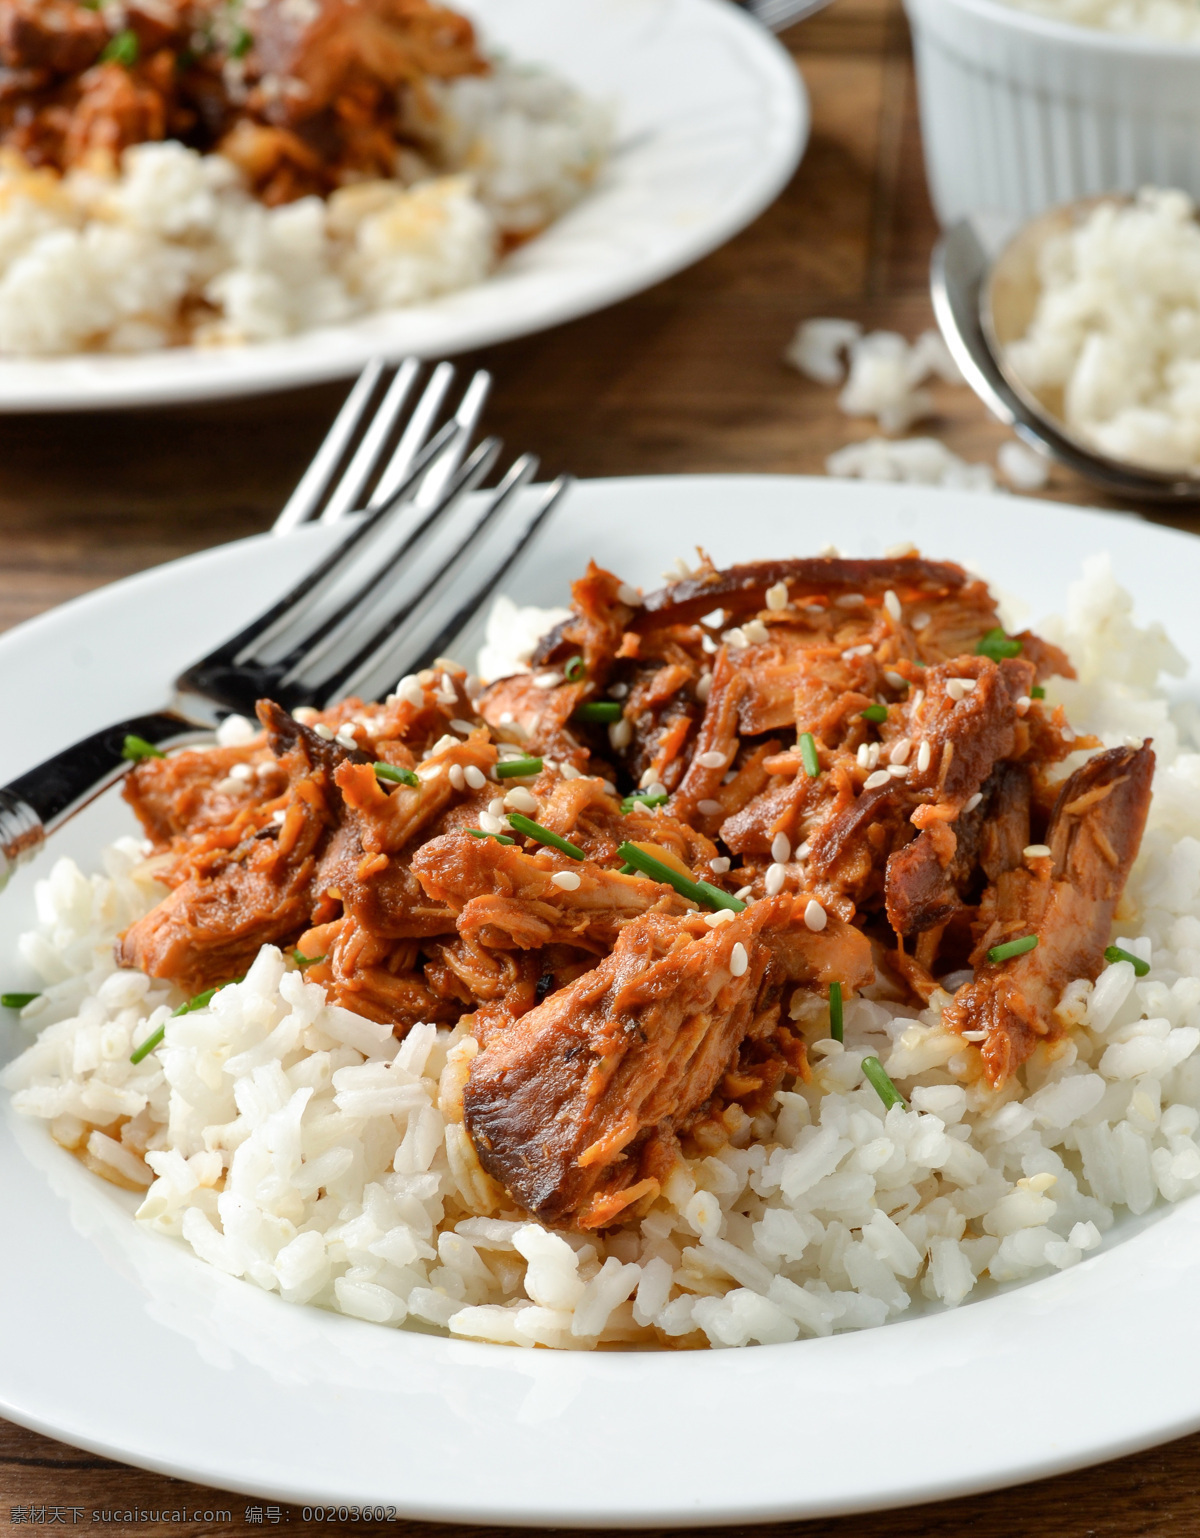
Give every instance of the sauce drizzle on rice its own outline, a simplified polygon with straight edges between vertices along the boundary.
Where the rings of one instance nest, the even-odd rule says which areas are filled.
[[[795,561],[699,572],[645,600],[595,566],[576,584],[573,610],[518,673],[469,698],[456,668],[405,681],[383,706],[349,702],[303,724],[264,704],[266,736],[138,765],[128,790],[157,852],[147,867],[118,858],[119,904],[62,868],[44,906],[75,915],[78,954],[123,923],[122,970],[80,981],[57,1008],[65,1014],[5,1075],[17,1101],[108,1177],[149,1189],[141,1216],[225,1268],[292,1297],[396,1324],[409,1314],[459,1333],[522,1344],[740,1344],[880,1323],[922,1296],[956,1304],[985,1276],[1001,1281],[1072,1263],[1098,1242],[1121,1202],[1137,1211],[1200,1183],[1200,1086],[1190,1060],[1200,1040],[1200,983],[1154,958],[1143,980],[1123,958],[1101,972],[1115,907],[1148,813],[1149,747],[1110,748],[1071,732],[1061,705],[1032,700],[1032,679],[1084,700],[1063,650],[1026,632],[999,662],[974,650],[1000,623],[986,588],[955,567],[906,558],[887,562]],[[745,900],[741,913],[699,908],[669,885],[619,869],[622,842]],[[136,1066],[127,1057],[180,999],[248,968],[246,979],[166,1025],[164,1046]],[[537,802],[536,821],[581,849],[582,863],[507,826],[506,799],[518,791]],[[579,704],[617,684],[629,735],[571,723]],[[488,777],[500,751],[544,760],[521,784]],[[621,785],[664,785],[667,803],[623,811]],[[992,964],[985,953],[1034,928],[1038,947]],[[129,1047],[90,1064],[86,1041],[107,1030]],[[539,689],[536,678],[581,655],[584,675]],[[839,984],[843,1041],[830,1039],[830,985]],[[409,768],[420,785],[378,779],[376,762]],[[1177,769],[1173,730],[1159,707],[1156,732]],[[808,732],[818,751],[815,777],[793,742]],[[468,836],[488,817],[513,844]],[[880,764],[909,769],[868,791]],[[299,947],[303,973],[284,962],[280,947]]]

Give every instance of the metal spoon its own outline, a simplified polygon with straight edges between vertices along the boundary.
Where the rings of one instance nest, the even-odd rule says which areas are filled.
[[[931,288],[934,310],[941,332],[965,379],[989,410],[1021,439],[1112,494],[1141,500],[1177,503],[1200,500],[1200,477],[1150,469],[1103,455],[1076,437],[1051,407],[1021,380],[1007,359],[1007,345],[1025,333],[1038,298],[1037,257],[1046,240],[1078,223],[1101,199],[1090,199],[1056,208],[1014,230],[981,218],[963,220],[949,229],[935,248],[931,263]]]

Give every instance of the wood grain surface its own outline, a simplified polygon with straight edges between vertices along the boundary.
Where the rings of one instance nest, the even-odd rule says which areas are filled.
[[[936,230],[925,191],[909,44],[898,0],[838,0],[785,37],[814,99],[814,132],[803,166],[783,196],[749,231],[691,270],[616,308],[473,358],[495,371],[497,385],[486,427],[503,434],[512,449],[538,451],[547,469],[584,475],[719,471],[822,472],[829,452],[877,429],[839,414],[833,392],[809,383],[781,363],[780,355],[799,319],[832,313],[914,337],[932,323],[925,278]],[[254,400],[186,409],[0,419],[0,629],[122,575],[267,528],[335,412],[345,386],[331,386]],[[865,1516],[757,1528],[773,1538],[1103,1538],[1200,1534],[1199,1436],[1096,1468],[990,1495]],[[207,1490],[98,1458],[0,1421],[0,1534],[53,1525],[132,1533],[210,1533],[242,1538],[275,1530],[402,1533],[461,1538],[493,1530],[420,1524],[304,1523],[299,1510]],[[923,426],[970,460],[992,460],[1006,436],[964,388],[938,386],[935,418]],[[944,1442],[948,1460],[987,1384],[963,1381],[964,1403],[928,1435]],[[1094,505],[1096,494],[1064,472],[1056,472],[1046,496]],[[181,1511],[189,1518],[170,1524],[120,1513]],[[1200,533],[1200,516],[1176,513],[1164,520]]]

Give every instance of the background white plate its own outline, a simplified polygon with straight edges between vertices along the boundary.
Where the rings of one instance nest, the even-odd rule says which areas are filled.
[[[974,1303],[851,1335],[729,1352],[564,1354],[476,1344],[395,1331],[296,1306],[211,1270],[179,1243],[138,1230],[128,1216],[136,1200],[103,1185],[6,1104],[0,1126],[0,1317],[7,1321],[0,1363],[0,1414],[98,1452],[164,1472],[296,1504],[387,1504],[414,1518],[586,1526],[747,1521],[853,1511],[981,1490],[1118,1455],[1200,1427],[1200,1203],[1193,1199],[1121,1228],[1078,1267]],[[589,482],[576,487],[508,588],[520,601],[558,603],[589,555],[650,586],[670,559],[701,542],[719,563],[816,550],[832,539],[855,555],[876,555],[909,538],[930,555],[977,562],[999,586],[1028,598],[1034,618],[1060,607],[1085,555],[1107,548],[1141,612],[1161,619],[1192,662],[1200,659],[1200,543],[1126,518],[1008,497],[793,478],[708,477]],[[0,740],[0,783],[73,736],[159,702],[162,679],[256,610],[298,574],[330,532],[312,528],[284,541],[261,537],[185,559],[76,601],[0,639],[3,716],[13,729]],[[12,941],[31,916],[31,867],[0,898],[0,986],[23,987]],[[55,839],[50,855],[93,856],[99,841],[128,826],[121,803],[107,798]],[[0,1060],[13,1054],[23,1033],[8,1018],[0,1027]]]
[[[27,411],[165,404],[282,389],[356,373],[371,356],[444,356],[537,331],[622,300],[698,260],[752,221],[777,195],[796,166],[807,139],[810,115],[804,86],[789,56],[767,31],[727,0],[464,0],[460,8],[479,22],[484,43],[520,60],[548,64],[592,96],[614,107],[616,150],[593,190],[577,207],[513,255],[486,282],[421,305],[362,317],[352,323],[310,331],[282,341],[237,348],[180,348],[130,356],[82,354],[52,359],[0,359],[0,410]]]

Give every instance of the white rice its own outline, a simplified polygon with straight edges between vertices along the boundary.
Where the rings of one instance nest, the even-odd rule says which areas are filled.
[[[1132,205],[1100,204],[1075,230],[1047,242],[1039,258],[1040,296],[1028,334],[1009,348],[1009,362],[1035,392],[1052,392],[1066,424],[1089,445],[1113,457],[1163,470],[1200,472],[1200,232],[1192,200],[1184,192],[1144,189]]]
[[[236,166],[219,155],[202,155],[173,141],[137,145],[124,152],[119,175],[31,171],[17,156],[0,157],[0,353],[49,354],[86,350],[136,351],[176,344],[222,345],[278,339],[304,329],[346,321],[369,311],[415,304],[481,281],[495,267],[504,237],[524,237],[544,227],[583,195],[603,160],[611,128],[607,112],[546,71],[500,63],[491,76],[456,80],[439,87],[432,162],[413,164],[414,185],[385,181],[351,184],[324,200],[312,197],[271,209],[251,197]]]
[[[1177,42],[1200,42],[1200,12],[1193,0],[1008,0],[1015,6],[1058,21],[1089,27]]]
[[[65,859],[38,888],[39,929],[21,939],[21,955],[46,981],[46,993],[24,1012],[40,1037],[2,1076],[19,1110],[48,1120],[52,1134],[112,1180],[146,1191],[138,1219],[224,1270],[282,1295],[392,1326],[407,1321],[482,1340],[574,1350],[609,1344],[741,1346],[867,1327],[930,1304],[956,1306],[985,1287],[1071,1266],[1100,1244],[1119,1217],[1200,1191],[1200,761],[1190,714],[1169,711],[1157,678],[1183,665],[1158,625],[1139,629],[1104,557],[1094,558],[1070,593],[1066,618],[1041,628],[1070,649],[1081,677],[1048,685],[1048,697],[1110,745],[1152,734],[1159,760],[1148,831],[1115,927],[1118,944],[1152,963],[1142,980],[1124,960],[1067,988],[1058,1010],[1073,1030],[997,1095],[979,1083],[977,1048],[941,1027],[939,1004],[921,1013],[858,998],[845,1008],[845,1046],[829,1041],[825,1006],[814,1000],[801,1015],[814,1065],[813,1083],[785,1090],[755,1122],[729,1112],[730,1143],[679,1167],[641,1225],[606,1237],[554,1233],[518,1214],[479,1168],[460,1120],[460,1092],[476,1043],[461,1030],[419,1026],[399,1045],[386,1029],[324,1002],[323,993],[266,947],[243,983],[222,989],[207,1009],[169,1019],[177,995],[140,975],[114,971],[112,937],[160,895],[135,839],[106,851],[104,875],[85,877]],[[912,1106],[886,1111],[860,1071],[866,1053],[878,1054]],[[129,1051],[165,1021],[166,1043],[135,1067]]]

